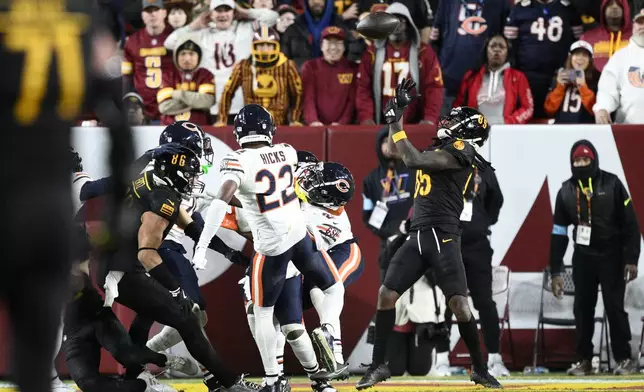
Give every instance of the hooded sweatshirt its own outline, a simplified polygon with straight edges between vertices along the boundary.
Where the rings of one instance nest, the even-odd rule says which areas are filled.
[[[371,230],[383,240],[383,245],[386,244],[386,238],[399,233],[399,227],[401,222],[406,219],[413,204],[413,193],[415,186],[415,178],[412,171],[405,166],[401,161],[391,161],[384,157],[381,150],[381,144],[388,135],[388,128],[384,127],[376,136],[376,150],[379,162],[379,166],[370,172],[363,182],[363,220],[367,226]],[[369,219],[378,201],[386,203],[389,211],[380,229],[376,229],[368,224]]]
[[[408,8],[400,3],[393,3],[385,11],[389,13],[404,16],[408,22],[408,28],[411,33],[410,40],[396,48],[387,39],[377,40],[365,52],[360,63],[357,84],[357,98],[356,105],[358,122],[362,123],[367,120],[372,120],[378,123],[382,123],[382,110],[391,98],[400,78],[410,78],[415,81],[420,98],[412,102],[406,110],[405,115],[405,123],[416,123],[422,120],[428,120],[436,123],[438,118],[443,98],[443,85],[442,74],[437,56],[431,47],[421,42],[420,33],[414,24]]]
[[[615,123],[636,124],[644,124],[644,110],[642,110],[642,102],[644,102],[644,46],[638,45],[632,37],[627,47],[619,51],[611,57],[601,74],[599,81],[595,104],[592,110],[596,113],[600,110],[605,110],[609,113],[615,112]]]
[[[616,33],[609,30],[605,16],[605,10],[608,4],[612,0],[602,0],[599,26],[583,34],[581,39],[590,43],[593,47],[593,58],[595,66],[601,72],[608,61],[618,50],[627,46],[632,33],[632,21],[629,4],[626,0],[614,0],[623,8],[623,21],[621,29]]]
[[[189,121],[199,125],[211,125],[209,110],[215,101],[215,93],[214,76],[206,69],[201,67],[203,56],[203,51],[200,46],[198,36],[185,34],[177,42],[177,50],[173,51],[174,70],[164,73],[162,85],[157,94],[157,100],[159,104],[159,110],[162,114],[161,119],[162,124],[169,125],[176,121]],[[194,71],[185,71],[179,68],[178,55],[185,48],[199,53],[199,59]]]
[[[551,238],[550,261],[551,270],[556,274],[561,272],[563,265],[563,259],[568,243],[568,226],[573,225],[573,236],[575,253],[588,259],[595,259],[618,264],[638,264],[641,233],[632,202],[624,186],[617,176],[600,169],[597,151],[589,140],[581,140],[572,145],[570,156],[572,177],[563,183],[557,195],[554,216],[554,224]],[[573,167],[573,152],[580,146],[587,148],[594,157],[588,167]],[[580,224],[591,227],[590,245],[578,244],[576,240],[578,227]]]

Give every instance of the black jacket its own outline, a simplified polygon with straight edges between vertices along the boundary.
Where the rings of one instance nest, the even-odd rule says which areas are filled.
[[[563,266],[563,259],[568,243],[567,226],[574,225],[572,240],[576,240],[578,222],[587,223],[589,219],[588,203],[580,184],[585,188],[592,188],[592,195],[590,199],[591,211],[591,229],[590,246],[574,244],[575,252],[590,259],[604,259],[611,262],[618,262],[628,264],[637,264],[639,260],[641,235],[639,226],[632,202],[623,184],[616,175],[599,169],[599,165],[597,151],[591,143],[584,140],[574,144],[571,153],[579,144],[583,143],[591,148],[596,158],[592,164],[597,169],[588,177],[582,178],[575,176],[563,183],[557,195],[555,207],[553,232],[551,237],[550,266],[553,273],[560,272]],[[579,197],[580,217],[577,211],[577,198],[579,188]]]
[[[284,34],[281,36],[280,43],[281,50],[287,57],[295,62],[300,71],[303,63],[309,60],[313,57],[312,52],[312,42],[313,38],[308,29],[305,15],[301,14],[296,19],[294,23],[288,27]],[[364,41],[355,38],[342,18],[342,17],[334,13],[328,26],[335,26],[343,28],[347,37],[345,42],[346,54],[347,59],[354,62],[358,61],[366,47]]]
[[[401,222],[406,219],[413,204],[413,194],[415,187],[415,171],[410,170],[400,161],[393,163],[391,169],[388,162],[381,152],[381,144],[383,139],[388,136],[388,128],[383,128],[378,134],[376,140],[376,150],[379,161],[379,166],[370,172],[363,182],[363,220],[366,226],[383,240],[384,245],[388,237],[399,233],[399,227]],[[380,229],[376,229],[367,223],[376,204],[379,200],[386,202],[389,211]],[[390,184],[394,185],[386,196],[383,184]]]
[[[462,243],[465,244],[478,241],[485,238],[491,233],[489,227],[497,222],[498,218],[504,199],[495,174],[494,170],[490,169],[483,171],[476,169],[466,191],[465,196],[466,201],[472,201],[473,214],[470,222],[461,221],[462,233]]]

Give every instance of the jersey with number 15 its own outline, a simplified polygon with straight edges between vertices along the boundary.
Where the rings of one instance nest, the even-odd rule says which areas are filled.
[[[222,184],[229,179],[239,184],[236,196],[243,205],[244,216],[248,221],[253,237],[255,250],[259,253],[269,256],[276,256],[285,252],[302,239],[306,234],[306,222],[294,190],[294,172],[297,161],[297,152],[293,147],[287,144],[277,144],[254,149],[241,149],[229,154],[222,159],[220,168]]]
[[[163,81],[163,74],[173,69],[173,61],[169,51],[164,46],[164,42],[172,31],[172,27],[166,26],[165,30],[160,34],[156,36],[151,36],[145,28],[138,30],[127,39],[124,49],[124,57],[121,68],[123,75],[131,75],[133,78],[133,83],[135,91],[143,98],[144,104],[144,114],[150,119],[159,119],[160,115],[158,110],[157,93]]]

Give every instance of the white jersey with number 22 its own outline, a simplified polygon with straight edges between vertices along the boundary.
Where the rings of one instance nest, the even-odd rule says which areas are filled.
[[[255,251],[263,255],[276,256],[284,253],[303,238],[306,234],[306,223],[294,189],[294,173],[297,162],[297,152],[293,147],[287,144],[278,144],[252,149],[241,149],[229,154],[222,159],[220,169],[222,175],[221,182],[232,180],[238,184],[236,195],[243,207],[244,217],[248,220],[253,236]]]

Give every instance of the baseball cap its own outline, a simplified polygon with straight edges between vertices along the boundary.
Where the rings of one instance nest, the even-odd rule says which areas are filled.
[[[345,30],[341,28],[336,26],[328,26],[323,30],[321,34],[321,38],[322,40],[329,37],[333,37],[338,38],[342,40],[346,40],[346,35]]]
[[[591,148],[590,149],[587,145],[581,144],[574,150],[574,151],[572,156],[573,160],[581,157],[585,157],[589,158],[594,161],[595,157],[595,156]]]
[[[163,8],[163,0],[143,0],[142,3],[142,9],[145,10],[145,9],[150,7]]]
[[[633,22],[635,22],[639,19],[643,17],[644,17],[644,8],[638,12],[638,13],[634,15]]]
[[[587,42],[582,40],[578,40],[571,45],[570,50],[571,53],[577,49],[583,49],[587,50],[590,54],[592,57],[594,53],[592,45],[591,44]]]
[[[210,9],[211,11],[221,6],[227,6],[233,9],[236,8],[236,4],[234,0],[212,0],[210,4]]]

